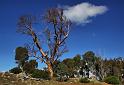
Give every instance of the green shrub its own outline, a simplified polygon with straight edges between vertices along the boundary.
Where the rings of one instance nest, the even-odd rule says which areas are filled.
[[[9,70],[10,73],[18,74],[22,72],[20,68],[18,67],[16,67]]]
[[[39,78],[43,79],[48,80],[50,79],[49,75],[47,71],[41,70],[36,69],[35,71],[34,69],[34,73],[33,71],[31,76],[34,78]]]
[[[105,82],[109,84],[120,84],[120,80],[115,76],[108,76],[110,77],[106,77],[104,80],[104,82]]]
[[[91,81],[87,79],[89,78],[80,78],[79,81],[81,83],[89,83]]]

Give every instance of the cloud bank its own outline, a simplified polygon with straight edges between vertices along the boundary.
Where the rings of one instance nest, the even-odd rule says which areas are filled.
[[[92,4],[88,3],[85,2],[85,3],[78,4],[70,7],[68,6],[65,7],[64,11],[64,15],[73,22],[77,24],[83,24],[91,22],[91,17],[93,17],[104,13],[108,10],[106,6],[96,6]]]

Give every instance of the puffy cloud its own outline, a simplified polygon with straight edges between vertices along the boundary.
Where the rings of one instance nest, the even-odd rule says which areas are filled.
[[[106,6],[96,6],[92,4],[88,3],[85,2],[85,3],[78,4],[70,7],[68,6],[65,7],[64,11],[64,15],[73,22],[77,24],[83,24],[88,23],[92,20],[90,18],[104,13],[108,10]]]

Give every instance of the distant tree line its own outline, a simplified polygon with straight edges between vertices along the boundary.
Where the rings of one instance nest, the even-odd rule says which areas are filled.
[[[67,58],[61,61],[62,60],[58,60],[54,63],[53,68],[54,69],[53,71],[54,75],[53,76],[57,78],[58,77],[63,78],[66,74],[66,77],[70,78],[74,78],[77,73],[78,72],[83,75],[81,72],[81,69],[85,69],[85,71],[89,72],[89,70],[95,71],[96,72],[95,75],[97,75],[99,78],[99,80],[102,80],[107,77],[111,76],[115,76],[121,80],[123,80],[124,76],[124,59],[121,57],[119,57],[111,59],[104,59],[100,56],[98,56],[92,51],[88,51],[83,54],[82,55],[78,54],[75,56],[71,58]],[[36,60],[30,59],[30,56],[28,54],[28,50],[24,47],[17,47],[16,49],[15,60],[18,65],[18,67],[16,67],[10,70],[10,72],[17,74],[22,72],[26,74],[27,76],[30,75],[32,77],[39,78],[50,79],[49,73],[48,72],[48,68],[44,68],[44,70],[41,70],[37,68],[38,66],[38,62]],[[80,71],[78,71],[79,69]],[[88,73],[87,75],[89,75]]]

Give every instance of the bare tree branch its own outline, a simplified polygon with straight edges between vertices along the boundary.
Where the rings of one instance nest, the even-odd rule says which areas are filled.
[[[48,67],[48,69],[51,74],[52,77],[53,73],[52,67],[54,63],[61,55],[67,51],[65,47],[65,41],[68,37],[70,31],[70,27],[71,23],[70,22],[63,14],[63,10],[62,9],[54,8],[56,9],[52,9],[48,10],[44,17],[43,16],[44,20],[48,23],[46,24],[50,24],[52,28],[47,28],[45,31],[46,41],[47,39],[46,43],[48,47],[48,50],[44,51],[42,47],[43,44],[39,41],[39,35],[38,37],[37,32],[35,32],[33,28],[36,28],[32,26],[36,25],[37,21],[36,17],[27,15],[25,16],[20,17],[18,24],[18,32],[20,32],[24,34],[26,34],[32,37],[33,41],[34,44],[33,44],[32,48],[29,49],[32,49],[33,56],[37,59],[38,59],[42,60],[40,61],[46,63]],[[37,56],[38,52],[42,53],[41,54],[41,56]],[[34,49],[37,48],[37,50]]]

